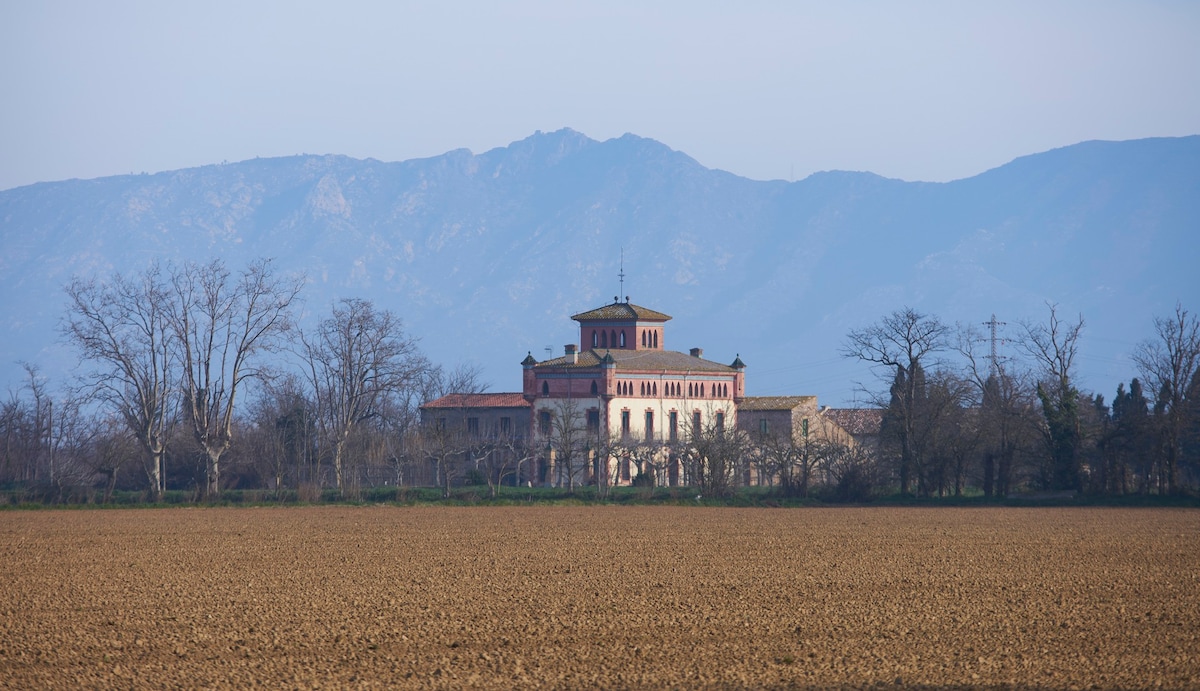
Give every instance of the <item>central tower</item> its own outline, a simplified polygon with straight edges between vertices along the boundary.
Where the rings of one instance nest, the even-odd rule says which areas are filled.
[[[580,349],[649,350],[665,350],[664,323],[672,318],[668,315],[630,303],[627,297],[624,303],[614,297],[614,303],[572,316],[580,325]]]

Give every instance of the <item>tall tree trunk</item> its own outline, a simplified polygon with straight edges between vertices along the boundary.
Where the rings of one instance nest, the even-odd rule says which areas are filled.
[[[343,487],[343,473],[342,458],[345,439],[342,437],[334,441],[333,450],[333,456],[335,475],[335,486],[340,492]]]
[[[206,449],[207,461],[207,480],[205,494],[209,498],[219,496],[220,488],[220,459],[222,454],[222,450],[210,449]]]

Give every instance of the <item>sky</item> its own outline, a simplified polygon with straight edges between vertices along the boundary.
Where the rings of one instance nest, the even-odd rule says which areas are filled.
[[[1091,139],[1119,140],[1200,133],[1200,2],[714,2],[706,1],[505,2],[159,2],[45,0],[0,3],[0,190],[50,180],[160,171],[261,157],[328,153],[392,161],[432,156],[462,147],[479,153],[543,131],[569,127],[600,141],[629,132],[657,140],[709,166],[754,179],[799,179],[820,170],[864,170],[904,180],[943,181],[968,177],[1022,156]]]

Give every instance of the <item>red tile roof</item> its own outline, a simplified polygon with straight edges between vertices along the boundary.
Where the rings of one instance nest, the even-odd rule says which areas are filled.
[[[618,371],[638,371],[709,372],[732,373],[737,372],[736,368],[676,351],[616,349],[591,349],[578,353],[575,363],[570,362],[569,356],[563,356],[535,364],[535,369],[550,368],[599,368],[605,354],[611,355]]]
[[[872,435],[878,435],[881,429],[883,410],[874,408],[862,409],[841,409],[825,408],[822,413],[828,418],[853,436]]]
[[[664,322],[672,319],[669,315],[629,303],[614,302],[614,303],[589,311],[571,316],[574,321],[594,321],[598,320],[613,321],[627,321],[631,320]]]
[[[524,398],[522,393],[507,393],[478,393],[470,394],[452,393],[422,405],[422,408],[458,409],[463,408],[530,408],[530,403]]]
[[[739,411],[743,410],[750,411],[763,411],[792,410],[806,403],[815,403],[816,396],[768,396],[766,397],[744,397],[738,407]]]

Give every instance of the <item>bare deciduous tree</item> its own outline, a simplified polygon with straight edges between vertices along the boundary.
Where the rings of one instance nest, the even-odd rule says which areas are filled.
[[[687,441],[679,446],[680,457],[690,482],[705,496],[725,496],[731,492],[737,481],[738,472],[750,446],[748,435],[732,426],[725,423],[723,410],[717,410],[711,407],[698,426],[694,419],[687,424]]]
[[[907,494],[917,465],[921,462],[916,446],[918,434],[920,388],[923,384],[922,370],[929,370],[934,356],[948,347],[949,329],[935,316],[925,315],[907,307],[883,318],[878,322],[862,329],[850,332],[842,349],[842,356],[876,364],[886,368],[880,379],[892,384],[891,396],[877,398],[880,407],[890,407],[898,422],[897,434],[900,454],[899,477],[901,492]]]
[[[221,456],[229,449],[233,438],[234,412],[239,392],[246,380],[260,374],[258,357],[263,353],[277,351],[280,337],[291,329],[291,309],[303,284],[303,277],[282,277],[276,274],[269,260],[256,260],[234,277],[221,260],[215,260],[207,264],[188,264],[172,272],[169,322],[179,345],[183,416],[206,457],[206,496],[212,496],[220,491]]]
[[[1135,352],[1133,359],[1157,396],[1155,410],[1160,412],[1159,427],[1163,436],[1164,492],[1171,493],[1177,492],[1177,469],[1184,435],[1196,402],[1189,400],[1189,394],[1200,371],[1200,320],[1177,303],[1174,316],[1167,318],[1154,318],[1154,324],[1157,340],[1149,340],[1141,344]]]
[[[549,443],[554,453],[554,461],[557,477],[554,481],[561,487],[561,480],[565,477],[569,493],[574,493],[577,473],[579,472],[587,443],[584,414],[577,399],[567,398],[557,400],[551,413]]]
[[[1074,363],[1084,322],[1082,315],[1073,323],[1062,322],[1057,313],[1057,304],[1047,303],[1050,313],[1047,323],[1021,322],[1025,334],[1018,345],[1034,362],[1040,371],[1041,380],[1037,386],[1037,395],[1041,402],[1046,423],[1044,434],[1050,465],[1042,474],[1042,483],[1051,489],[1065,490],[1081,488],[1080,447],[1082,435],[1079,408],[1080,393],[1074,384]]]
[[[175,384],[175,336],[168,319],[171,309],[171,289],[157,263],[140,274],[128,277],[116,274],[107,282],[76,278],[65,288],[71,302],[62,330],[80,352],[81,358],[93,366],[81,378],[81,384],[88,394],[121,419],[142,450],[145,471],[155,498],[160,496],[164,488],[164,458],[172,419],[172,397],[178,393]]]
[[[330,445],[337,488],[343,488],[343,455],[347,440],[358,425],[380,414],[387,399],[417,385],[432,367],[419,352],[415,341],[406,334],[398,317],[386,310],[377,310],[371,302],[359,299],[345,299],[334,306],[331,316],[321,322],[313,335],[302,338],[308,375],[317,401],[318,421],[322,434]]]

